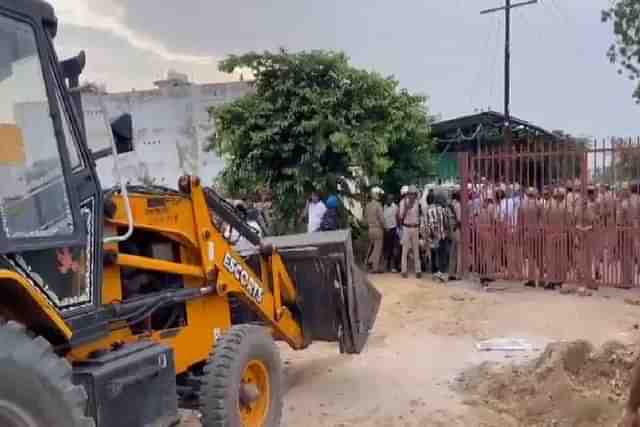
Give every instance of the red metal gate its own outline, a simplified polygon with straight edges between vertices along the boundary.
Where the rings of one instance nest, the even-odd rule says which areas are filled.
[[[462,153],[460,159],[462,182],[462,264],[465,271],[479,274],[482,278],[536,281],[550,283],[576,282],[592,287],[601,286],[631,287],[640,285],[640,145],[637,140],[577,141],[573,139],[550,142],[532,139],[511,148],[485,148],[474,154]]]

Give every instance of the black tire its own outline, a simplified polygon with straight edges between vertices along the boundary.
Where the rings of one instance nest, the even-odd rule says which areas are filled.
[[[266,367],[270,389],[268,409],[262,427],[276,427],[280,425],[282,415],[283,397],[282,381],[283,377],[281,360],[278,349],[274,341],[265,328],[254,325],[234,325],[219,340],[209,363],[205,368],[206,375],[201,398],[201,407],[203,427],[239,427],[243,425],[238,407],[243,374],[249,363],[253,361],[259,361]]]
[[[0,323],[0,396],[0,426],[5,427],[94,427],[94,420],[85,416],[84,411],[87,399],[87,394],[83,387],[74,385],[71,380],[72,368],[67,360],[59,357],[54,353],[49,342],[41,337],[32,337],[23,326],[15,322]]]

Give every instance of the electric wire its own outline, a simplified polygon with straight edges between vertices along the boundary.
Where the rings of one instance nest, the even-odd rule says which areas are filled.
[[[493,59],[491,65],[489,77],[489,86],[488,99],[489,103],[488,107],[490,108],[493,101],[493,98],[496,81],[496,69],[497,59],[500,54],[498,52],[503,52],[500,48],[500,38],[499,36],[502,31],[503,27],[502,19],[499,16],[498,21],[497,30],[496,45],[494,50],[496,53],[493,55]]]
[[[484,45],[484,49],[481,51],[483,61],[477,61],[479,64],[474,77],[471,82],[471,86],[467,92],[468,98],[468,104],[471,109],[475,102],[475,96],[477,92],[476,88],[480,82],[480,78],[484,71],[485,66],[484,63],[487,62],[483,60],[489,58],[490,61],[489,49],[491,42],[493,34],[494,34],[492,30],[486,31],[486,37]]]

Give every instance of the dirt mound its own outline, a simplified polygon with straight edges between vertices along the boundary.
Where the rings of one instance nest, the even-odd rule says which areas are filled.
[[[522,365],[500,365],[493,363],[485,363],[462,374],[458,379],[456,388],[467,396],[465,403],[472,406],[487,408],[505,416],[519,426],[593,427],[600,426],[616,426],[620,419],[632,376],[632,372],[640,347],[636,346],[625,346],[617,342],[609,342],[596,350],[588,341],[550,344],[539,358]]]

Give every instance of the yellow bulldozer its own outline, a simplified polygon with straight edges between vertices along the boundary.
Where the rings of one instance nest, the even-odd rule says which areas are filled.
[[[297,351],[316,341],[337,342],[341,353],[361,353],[378,312],[381,297],[355,265],[349,231],[263,238],[225,200],[193,176],[183,176],[175,188],[122,185],[103,190],[94,165],[100,159],[134,150],[132,117],[126,114],[110,123],[110,149],[93,151],[88,149],[78,82],[85,63],[84,54],[59,62],[53,44],[58,25],[52,6],[41,0],[0,0],[0,427],[166,427],[178,425],[181,406],[200,410],[203,426],[279,426],[283,401],[282,366],[275,341],[282,341]],[[251,243],[251,249],[240,254],[221,231],[221,222]]]

